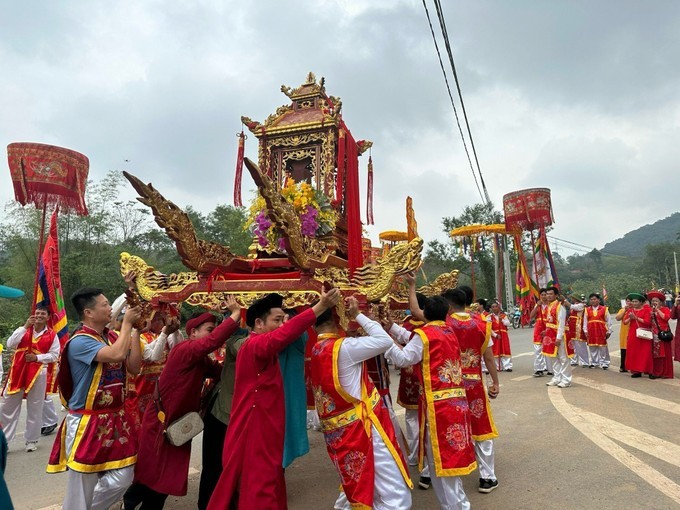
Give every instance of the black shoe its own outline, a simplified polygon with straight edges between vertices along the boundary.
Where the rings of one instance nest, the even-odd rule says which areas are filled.
[[[607,366],[603,366],[602,369],[604,370],[608,370],[608,367]]]
[[[631,378],[640,378],[642,374],[639,372],[634,372],[633,374],[632,372]]]
[[[498,487],[498,481],[489,479],[480,479],[478,490],[481,493],[491,493],[494,489]]]
[[[627,373],[628,371],[628,370],[624,368],[620,368],[619,371],[619,372],[623,373]]]
[[[649,375],[649,379],[657,379],[660,377],[655,375],[650,374]]]
[[[512,368],[509,368],[504,371],[508,372],[512,372],[513,371]]]
[[[544,375],[543,371],[539,370],[539,371],[534,372],[533,376],[536,377],[542,377]]]
[[[548,377],[549,376],[553,376],[553,373],[551,372],[547,372]]]
[[[57,424],[56,424],[45,427],[42,427],[41,430],[41,435],[45,436],[49,435],[53,433],[57,427]]]
[[[420,476],[420,479],[418,485],[419,489],[426,490],[430,488],[431,482],[431,478],[429,477]]]
[[[594,368],[594,364],[593,366],[592,364],[587,367],[589,368]]]

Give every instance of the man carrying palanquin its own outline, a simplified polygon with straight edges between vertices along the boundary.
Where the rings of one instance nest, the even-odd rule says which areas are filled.
[[[271,294],[252,304],[246,314],[246,323],[253,331],[239,350],[236,365],[236,379],[229,427],[225,438],[223,454],[223,471],[208,505],[208,510],[227,510],[236,506],[241,510],[264,509],[287,509],[287,500],[282,462],[284,441],[285,408],[282,377],[278,361],[279,352],[299,337],[304,331],[315,323],[317,317],[340,301],[339,289],[331,289],[327,292],[322,292],[320,301],[311,308],[286,321],[282,295]]]
[[[363,508],[386,509],[411,509],[411,482],[405,460],[396,438],[395,431],[389,412],[377,389],[369,377],[365,361],[385,352],[393,343],[380,324],[359,313],[358,302],[354,297],[348,299],[347,306],[349,314],[368,335],[359,337],[345,337],[339,332],[331,309],[317,317],[315,328],[319,335],[312,351],[312,386],[329,456],[338,470],[344,492],[335,503],[335,509]]]
[[[415,330],[416,335],[402,348],[395,343],[385,354],[397,366],[419,365],[422,392],[419,403],[420,436],[419,455],[419,466],[421,473],[425,462],[429,465],[432,484],[442,509],[470,509],[470,504],[459,476],[468,474],[477,468],[470,424],[470,411],[464,387],[460,348],[456,334],[446,323],[449,307],[447,300],[440,295],[426,300],[423,312],[426,322],[424,326]],[[415,291],[414,282],[409,280],[410,290]],[[411,309],[417,305],[412,298]]]
[[[67,404],[69,411],[62,423],[54,443],[47,470],[51,474],[69,469],[68,482],[63,507],[67,509],[106,509],[120,498],[132,481],[137,449],[137,440],[131,420],[124,410],[125,371],[135,374],[140,371],[141,353],[138,342],[132,342],[132,324],[141,316],[137,308],[128,308],[118,340],[111,345],[105,327],[111,320],[111,306],[100,288],[82,288],[74,293],[71,299],[82,323],[66,344],[62,353],[58,379],[62,398]]]

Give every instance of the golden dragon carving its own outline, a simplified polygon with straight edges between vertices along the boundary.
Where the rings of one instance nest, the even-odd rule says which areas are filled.
[[[378,301],[390,292],[398,276],[417,270],[420,265],[423,242],[421,238],[415,238],[409,242],[397,245],[390,250],[387,255],[377,260],[375,264],[365,265],[356,270],[352,283],[361,288],[369,302]]]
[[[139,194],[137,200],[151,208],[154,214],[156,223],[165,230],[169,238],[175,241],[177,251],[184,265],[190,269],[200,272],[210,272],[216,267],[228,265],[235,257],[229,248],[216,243],[197,238],[193,224],[187,214],[172,202],[168,200],[150,184],[146,184],[133,175],[123,171],[125,176]]]
[[[459,270],[454,270],[448,273],[444,273],[435,278],[432,282],[419,288],[418,291],[429,297],[442,294],[446,290],[456,288],[458,283]]]

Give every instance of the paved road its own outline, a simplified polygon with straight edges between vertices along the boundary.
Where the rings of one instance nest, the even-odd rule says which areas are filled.
[[[546,378],[531,378],[531,329],[510,331],[514,355],[514,372],[501,374],[501,394],[493,404],[493,413],[501,436],[496,442],[496,470],[501,486],[489,495],[477,493],[477,477],[475,473],[465,478],[464,484],[474,508],[541,509],[668,509],[680,507],[680,380],[631,379],[627,374],[618,373],[618,340],[610,342],[613,369],[609,370],[574,368],[574,386],[563,390],[545,387]],[[44,470],[52,441],[43,439],[37,452],[25,453],[20,438],[11,443],[6,476],[17,509],[60,508],[67,475],[46,475]],[[290,510],[330,509],[337,494],[338,478],[326,454],[322,434],[310,430],[311,452],[294,463],[286,472]],[[188,497],[169,498],[166,509],[194,509],[200,466],[200,440],[194,442]],[[433,492],[417,490],[413,493],[414,509],[438,509]],[[393,385],[395,389],[398,376],[393,372]],[[680,363],[675,363],[676,372],[680,374]]]

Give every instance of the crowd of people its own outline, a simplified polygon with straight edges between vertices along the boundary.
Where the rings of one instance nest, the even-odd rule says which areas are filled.
[[[513,371],[508,318],[497,302],[472,304],[472,289],[463,285],[428,298],[416,292],[414,275],[407,275],[409,314],[402,323],[379,322],[361,312],[358,300],[349,296],[344,304],[354,327],[343,331],[335,309],[342,296],[336,288],[322,293],[318,302],[305,310],[284,310],[282,296],[272,293],[243,311],[232,296],[226,300],[226,318],[218,325],[218,316],[209,312],[195,314],[186,323],[182,334],[177,310],[171,307],[140,326],[140,308],[127,306],[123,295],[111,305],[99,288],[82,288],[70,298],[81,322],[64,345],[48,326],[49,311],[38,307],[6,342],[15,353],[3,392],[0,421],[9,442],[15,437],[22,400],[27,400],[26,452],[36,451],[40,436],[53,433],[58,417],[50,396],[58,386],[67,414],[59,426],[46,471],[53,473],[68,471],[64,509],[105,509],[120,500],[126,510],[163,508],[168,495],[186,496],[192,437],[203,430],[203,456],[198,509],[286,509],[285,467],[310,449],[305,424],[308,404],[314,405],[318,428],[323,432],[330,459],[342,484],[334,508],[412,508],[410,466],[418,465],[420,489],[433,488],[442,509],[470,508],[460,477],[479,472],[478,492],[489,493],[497,488],[494,440],[498,435],[489,401],[499,395],[498,371]],[[631,293],[613,320],[600,295],[562,297],[555,287],[540,290],[540,300],[531,312],[534,323],[534,377],[551,376],[547,386],[570,387],[573,367],[610,369],[608,340],[612,333],[612,320],[621,321],[621,372],[630,372],[632,377],[673,378],[673,358],[680,360],[680,350],[669,330],[669,320],[680,317],[680,296],[667,308],[664,292]],[[401,369],[397,402],[406,409],[404,432],[396,418],[390,395],[388,362]]]

